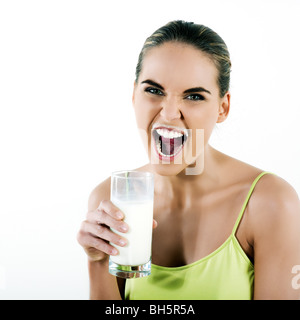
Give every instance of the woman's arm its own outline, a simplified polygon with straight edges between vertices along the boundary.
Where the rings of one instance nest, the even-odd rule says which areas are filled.
[[[119,300],[124,299],[125,291],[125,285],[126,279],[118,278],[108,273],[108,258],[105,262],[98,261],[94,261],[88,260],[88,267],[90,283],[90,300]]]
[[[287,182],[280,178],[275,176],[265,176],[257,187],[256,193],[253,202],[249,203],[249,213],[253,234],[254,256],[254,299],[280,300],[287,299],[300,299],[300,289],[293,287],[293,279],[296,275],[291,271],[295,266],[300,265],[300,208],[298,195],[295,191]]]
[[[94,261],[88,260],[88,267],[90,283],[90,300],[121,300],[123,296],[123,292],[121,294],[116,277],[108,273],[108,258],[104,261]]]
[[[116,278],[108,272],[109,255],[113,253],[113,247],[108,243],[110,242],[121,245],[118,241],[122,238],[126,244],[126,240],[110,230],[110,226],[121,232],[127,232],[121,229],[127,225],[122,221],[122,217],[118,216],[120,212],[109,200],[102,201],[110,198],[110,179],[108,179],[93,190],[89,198],[87,218],[83,221],[77,237],[78,241],[88,255],[88,265],[90,284],[90,299],[95,300],[113,300],[122,299],[124,294],[124,288],[125,280]]]

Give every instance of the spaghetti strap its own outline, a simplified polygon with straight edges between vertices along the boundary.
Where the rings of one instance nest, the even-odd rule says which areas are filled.
[[[271,172],[263,172],[259,174],[253,182],[248,193],[246,198],[244,202],[240,212],[233,228],[232,235],[235,235],[237,229],[244,212],[250,198],[255,187],[257,183],[260,179],[260,178],[266,174],[275,174]]]

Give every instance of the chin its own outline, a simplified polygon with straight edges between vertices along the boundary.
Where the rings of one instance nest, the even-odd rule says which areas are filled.
[[[177,164],[150,164],[153,171],[154,172],[162,176],[175,176],[179,174],[185,170],[186,166],[182,167],[184,166]]]

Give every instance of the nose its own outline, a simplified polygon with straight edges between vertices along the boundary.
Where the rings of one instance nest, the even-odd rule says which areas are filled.
[[[163,119],[167,122],[171,122],[174,120],[176,120],[181,119],[182,115],[181,110],[180,112],[180,107],[179,103],[174,100],[176,99],[170,99],[164,101],[161,107],[162,108],[160,114]]]

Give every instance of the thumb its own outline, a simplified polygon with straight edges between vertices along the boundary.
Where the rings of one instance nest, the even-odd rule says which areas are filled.
[[[153,219],[153,229],[155,229],[156,228],[158,224],[156,220]]]

